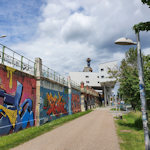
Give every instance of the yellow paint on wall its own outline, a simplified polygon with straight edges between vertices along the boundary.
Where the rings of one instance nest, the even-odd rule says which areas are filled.
[[[14,73],[16,69],[6,66],[8,67],[6,67],[7,71],[7,78],[10,78],[9,83],[9,88],[12,89],[12,83],[13,71]]]
[[[17,116],[17,110],[12,110],[8,109],[5,107],[1,105],[0,104],[0,109],[1,109],[5,112],[5,116],[1,111],[1,113],[5,118],[6,116],[7,115],[14,129],[15,125]]]

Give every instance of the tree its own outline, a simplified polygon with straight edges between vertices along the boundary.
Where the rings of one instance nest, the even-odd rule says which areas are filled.
[[[120,85],[119,92],[121,96],[123,96],[124,99],[126,103],[128,103],[132,105],[133,109],[140,109],[140,100],[139,83],[138,73],[137,64],[137,49],[131,48],[126,52],[125,59],[122,60],[121,63],[120,67],[116,70],[110,70],[109,68],[109,74],[110,74],[112,78],[116,78],[120,83]],[[145,81],[146,89],[145,87],[146,93],[146,97],[149,104],[150,102],[150,55],[146,56],[142,55],[144,60],[144,69]]]
[[[144,3],[142,4],[146,4],[150,6],[150,0],[140,0]]]
[[[134,29],[136,33],[142,31],[149,31],[150,29],[150,22],[140,22],[140,23],[133,26],[133,30]],[[147,4],[150,8],[150,0],[141,0],[143,4]]]
[[[130,103],[132,105],[133,109],[139,108],[140,106],[140,101],[139,84],[138,76],[137,61],[137,50],[133,48],[130,48],[129,51],[126,52],[125,59],[122,60],[120,68],[120,77],[119,81],[120,83],[120,87],[119,91],[123,96],[126,102],[126,103]]]
[[[147,106],[150,111],[150,55],[146,55],[148,56],[144,56],[144,74],[145,84],[145,88],[147,103],[148,103]]]

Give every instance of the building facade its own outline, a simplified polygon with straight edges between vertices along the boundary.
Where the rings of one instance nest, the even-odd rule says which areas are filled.
[[[110,105],[110,101],[112,100],[113,96],[113,90],[115,83],[115,78],[110,78],[110,76],[108,72],[109,68],[112,70],[113,70],[117,69],[118,63],[118,61],[110,61],[112,62],[108,62],[100,64],[99,64],[98,68],[98,72],[94,72],[88,71],[88,67],[91,68],[89,64],[89,62],[86,68],[85,66],[83,72],[70,72],[69,75],[71,79],[79,84],[82,82],[84,82],[84,85],[87,86],[91,87],[98,91],[101,95],[102,101],[104,100],[105,101],[105,105]],[[85,71],[86,69],[87,71],[87,72]]]

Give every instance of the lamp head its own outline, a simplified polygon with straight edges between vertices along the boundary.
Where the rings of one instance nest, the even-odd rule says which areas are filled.
[[[115,44],[122,45],[136,45],[137,43],[132,41],[131,39],[122,37],[122,38],[117,39],[115,42]]]
[[[6,37],[6,35],[2,35],[1,37],[0,35],[0,38],[2,38]]]

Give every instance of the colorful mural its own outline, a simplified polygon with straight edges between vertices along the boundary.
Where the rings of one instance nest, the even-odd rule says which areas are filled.
[[[46,89],[41,87],[41,100],[40,105],[41,103],[40,110],[40,124],[42,124],[48,121],[50,121],[61,117],[68,114],[68,94],[64,91],[65,92],[61,92],[53,90]]]
[[[16,132],[29,126],[33,126],[34,124],[35,103],[36,91],[36,80],[28,75],[27,75],[12,68],[0,65],[0,135],[3,135],[8,134],[12,132]]]
[[[55,96],[52,96],[52,93],[48,94],[50,93],[47,93],[47,99],[46,97],[43,109],[48,109],[47,114],[48,115],[54,115],[59,116],[60,114],[61,113],[66,114],[67,112],[67,111],[64,106],[65,106],[66,102],[65,104],[64,98],[63,100],[61,95],[60,97],[60,93],[58,91],[58,98],[55,94]]]
[[[76,91],[77,90],[72,90],[72,96],[71,103],[72,113],[76,113],[81,111],[81,107],[80,96],[80,92]]]

